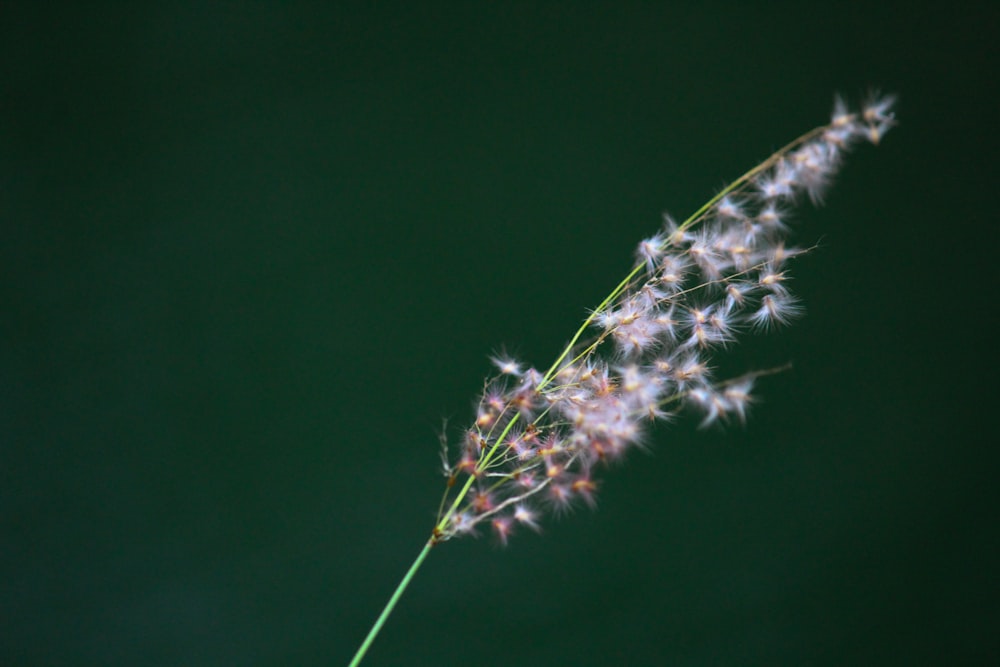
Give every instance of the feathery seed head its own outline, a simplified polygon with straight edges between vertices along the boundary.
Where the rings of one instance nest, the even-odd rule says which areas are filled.
[[[806,197],[819,204],[849,152],[866,140],[877,145],[896,122],[892,96],[873,94],[855,112],[838,95],[829,124],[804,135],[731,184],[692,217],[680,223],[665,214],[661,230],[638,244],[634,269],[588,318],[552,367],[543,373],[499,352],[490,359],[500,375],[488,382],[476,407],[475,423],[464,433],[455,462],[445,466],[450,481],[433,539],[439,541],[475,532],[479,524],[489,524],[501,544],[506,544],[518,525],[538,531],[542,512],[565,513],[577,502],[595,505],[599,464],[620,460],[641,443],[645,426],[651,421],[669,419],[685,405],[701,413],[701,427],[747,419],[755,375],[716,383],[710,369],[711,357],[743,335],[784,326],[803,313],[800,302],[788,289],[789,259],[802,252],[785,246],[791,210]]]

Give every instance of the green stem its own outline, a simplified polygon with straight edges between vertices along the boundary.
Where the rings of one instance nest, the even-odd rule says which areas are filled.
[[[400,582],[350,663],[348,667],[355,667],[360,664],[366,653],[383,626],[415,574],[422,564],[434,544],[433,537],[426,544]]]

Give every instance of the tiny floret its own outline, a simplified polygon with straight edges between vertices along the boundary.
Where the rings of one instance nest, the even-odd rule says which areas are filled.
[[[665,251],[666,239],[663,234],[658,234],[654,236],[644,240],[639,245],[636,252],[638,260],[645,265],[648,272],[654,272]]]
[[[846,100],[840,94],[836,94],[834,101],[834,108],[832,113],[830,126],[833,128],[840,128],[847,127],[854,123],[856,115],[849,110]]]
[[[500,373],[507,376],[520,377],[523,373],[523,365],[507,355],[496,355],[490,358],[495,367],[496,366]]]
[[[877,145],[886,132],[897,123],[892,109],[896,101],[895,95],[882,95],[874,91],[869,97],[863,109],[862,116],[867,126],[867,137],[872,143]]]
[[[794,319],[801,315],[802,309],[795,297],[786,293],[774,293],[766,295],[762,298],[760,307],[750,318],[754,327],[761,330],[768,330],[789,324]]]
[[[723,391],[723,398],[727,406],[729,412],[737,418],[741,423],[745,423],[748,409],[752,401],[751,392],[754,382],[754,378],[747,378],[732,383],[725,387]]]
[[[736,220],[742,219],[743,215],[742,206],[734,199],[727,195],[722,198],[717,204],[716,209],[720,217]]]

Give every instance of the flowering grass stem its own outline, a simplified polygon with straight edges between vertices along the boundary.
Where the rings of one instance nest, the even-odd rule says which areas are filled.
[[[577,503],[595,504],[594,471],[640,443],[647,423],[670,418],[685,406],[702,413],[702,426],[746,419],[754,379],[787,369],[788,365],[715,382],[709,364],[713,351],[727,349],[742,333],[765,332],[787,324],[801,313],[798,299],[787,290],[785,265],[789,259],[808,250],[785,248],[785,213],[805,196],[818,204],[847,152],[859,142],[877,143],[895,123],[891,98],[873,95],[860,112],[850,112],[838,97],[830,123],[805,133],[726,186],[679,225],[666,216],[664,230],[639,244],[636,265],[586,318],[545,374],[502,355],[492,358],[500,374],[486,381],[474,424],[464,432],[458,460],[449,465],[446,436],[442,435],[444,472],[448,479],[432,534],[404,576],[349,665],[357,667],[434,545],[458,536],[474,534],[481,523],[491,525],[503,545],[518,525],[538,530],[537,513],[545,509],[563,513]],[[613,353],[598,354],[605,342],[613,343]],[[582,339],[593,326],[600,330],[590,341]]]

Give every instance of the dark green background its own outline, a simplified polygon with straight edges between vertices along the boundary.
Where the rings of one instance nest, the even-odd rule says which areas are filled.
[[[803,209],[797,239],[823,248],[795,266],[795,285],[809,312],[794,328],[737,348],[730,365],[740,370],[793,361],[795,370],[762,383],[760,403],[746,429],[701,432],[689,420],[654,432],[650,450],[607,475],[599,510],[548,522],[544,536],[519,535],[505,551],[485,539],[453,542],[434,551],[372,650],[367,665],[782,665],[987,664],[998,658],[998,457],[994,423],[996,271],[996,19],[988,13],[948,6],[725,3],[498,3],[492,8],[262,4],[138,3],[139,7],[3,3],[0,18],[0,665],[344,665],[428,534],[441,489],[435,433],[442,415],[464,424],[493,350],[504,344],[538,366],[547,364],[583,316],[630,267],[633,246],[656,229],[662,209],[683,216],[774,148],[827,118],[834,90],[858,96],[871,84],[900,93],[899,124],[881,147],[858,150],[822,209]]]

